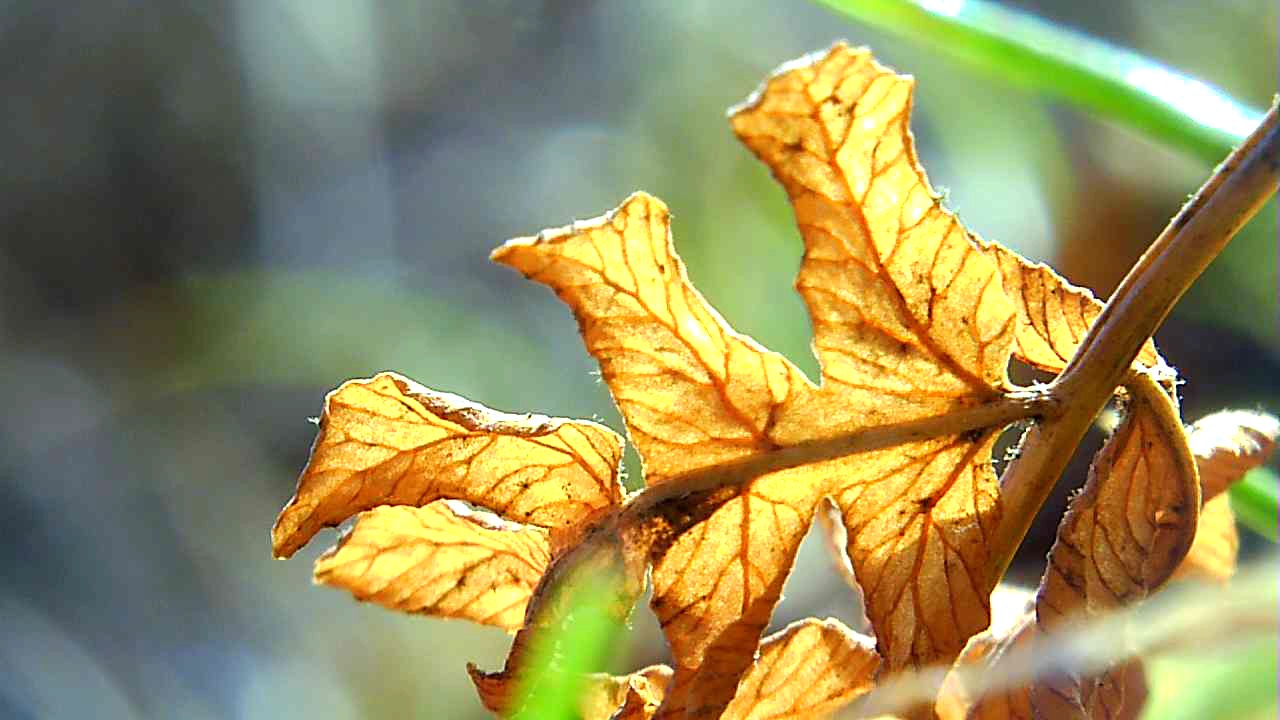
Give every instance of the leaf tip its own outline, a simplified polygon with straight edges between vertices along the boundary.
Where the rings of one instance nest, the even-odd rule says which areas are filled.
[[[602,215],[584,220],[578,220],[568,225],[544,229],[532,236],[512,238],[490,252],[490,260],[514,268],[528,277],[538,273],[538,267],[530,263],[531,256],[541,255],[538,249],[567,241],[614,222],[620,215],[645,214],[654,215],[664,219],[671,216],[667,205],[658,198],[640,189],[630,194],[616,207]]]
[[[284,560],[291,558],[301,546],[294,537],[296,530],[294,523],[290,522],[289,512],[296,504],[296,494],[278,515],[272,527],[271,532],[272,555],[273,559]]]

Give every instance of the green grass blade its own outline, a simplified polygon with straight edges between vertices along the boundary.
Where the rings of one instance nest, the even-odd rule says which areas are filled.
[[[1218,89],[1129,51],[986,0],[815,0],[855,21],[937,48],[1014,83],[1085,108],[1102,117],[1127,125],[1146,135],[1212,163],[1220,161],[1260,121],[1262,111],[1243,105]]]
[[[1266,467],[1253,469],[1229,489],[1231,507],[1235,513],[1240,524],[1273,541],[1280,540],[1280,528],[1278,528],[1278,508],[1280,508],[1280,481],[1275,472]]]
[[[569,582],[566,589],[570,594],[568,611],[561,621],[549,626],[533,638],[529,659],[531,672],[516,693],[525,699],[517,705],[520,709],[512,716],[514,720],[573,720],[580,717],[579,702],[588,674],[599,671],[614,652],[622,627],[617,617],[617,583],[610,578],[603,578],[598,581]]]

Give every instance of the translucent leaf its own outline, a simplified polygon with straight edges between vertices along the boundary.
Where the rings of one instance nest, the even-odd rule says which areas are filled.
[[[809,390],[809,384],[799,371],[781,356],[734,332],[689,282],[684,266],[670,242],[668,209],[657,199],[639,192],[604,217],[507,243],[493,253],[493,258],[550,287],[573,309],[588,350],[600,361],[602,373],[627,424],[629,436],[642,457],[646,485],[656,485],[698,469],[730,461],[776,447],[782,439],[776,433],[777,416]]]
[[[880,661],[869,638],[857,635],[835,620],[807,619],[795,622],[765,639],[760,645],[758,657],[744,676],[735,696],[722,716],[722,720],[796,720],[825,717],[871,689]],[[656,672],[658,668],[648,668],[628,676],[599,676],[590,694],[593,711],[584,715],[584,720],[650,718],[666,692],[666,675]],[[679,712],[684,709],[668,705],[663,712]]]
[[[1190,429],[1189,442],[1200,472],[1203,496],[1207,501],[1244,476],[1247,471],[1264,463],[1274,450],[1280,431],[1280,420],[1264,413],[1234,410],[1215,413],[1200,419]]]
[[[1175,572],[1174,578],[1225,583],[1236,572],[1239,541],[1235,517],[1230,506],[1228,496],[1221,494],[1205,502],[1201,510],[1195,538],[1186,556]]]
[[[439,500],[422,507],[382,506],[360,514],[352,530],[333,548],[315,562],[316,582],[348,590],[357,598],[400,611],[471,620],[516,632],[523,624],[528,601],[547,568],[552,550],[546,529],[509,523],[488,513],[472,511],[456,501]]]
[[[824,717],[871,689],[880,663],[870,639],[853,633],[836,620],[805,619],[794,623],[765,639],[760,648],[759,657],[740,683],[736,695],[723,716],[727,720],[795,720]]]
[[[1014,311],[1001,291],[998,270],[939,203],[917,165],[906,125],[911,83],[874,63],[867,52],[836,46],[827,55],[785,68],[732,117],[735,131],[774,171],[791,195],[807,249],[797,285],[810,310],[824,377],[816,388],[786,360],[733,331],[692,287],[671,242],[667,209],[655,199],[639,193],[603,218],[509,242],[493,256],[550,287],[573,309],[589,351],[595,355],[643,460],[647,484],[658,485],[688,474],[825,437],[924,418],[996,401],[1003,393],[1014,324]],[[844,512],[850,557],[867,592],[868,612],[890,669],[950,659],[987,620],[987,596],[993,584],[985,544],[999,513],[990,453],[997,427],[769,474],[732,491],[663,508],[645,532],[653,562],[654,606],[675,653],[677,669],[671,697],[695,716],[716,716],[732,697],[772,611],[818,501],[830,495]]]
[[[942,208],[918,164],[908,127],[912,81],[877,64],[867,51],[838,45],[824,55],[806,58],[784,67],[730,117],[736,133],[787,189],[806,248],[796,285],[810,311],[823,383],[804,410],[779,419],[779,428],[812,426],[816,416],[830,429],[899,422],[979,404],[1007,387],[1005,374],[1012,345],[1016,314],[1002,291],[998,269],[951,214]],[[848,527],[848,553],[863,589],[869,616],[888,669],[922,665],[956,655],[969,635],[987,625],[987,597],[994,581],[984,573],[986,541],[999,513],[998,495],[989,462],[993,431],[900,446],[892,452],[863,454],[841,465],[831,491]]]
[[[1103,306],[1088,289],[1071,284],[1047,265],[1031,262],[999,244],[979,242],[980,246],[999,265],[1004,290],[1016,308],[1018,318],[1015,331],[1015,356],[1029,365],[1050,372],[1060,372],[1075,353],[1091,325],[1101,313]],[[1158,354],[1153,342],[1148,339],[1135,361],[1139,368],[1155,369],[1160,375],[1169,375],[1173,372]]]
[[[545,527],[566,527],[619,503],[623,492],[617,476],[622,450],[620,437],[596,423],[497,412],[451,394],[433,391],[391,372],[370,379],[348,381],[326,397],[319,432],[293,498],[281,512],[271,533],[276,557],[289,557],[323,527],[335,526],[359,512],[381,505],[423,506],[442,497],[464,500],[490,509],[512,521]]]
[[[1038,626],[1048,629],[1064,622],[1073,622],[1140,600],[1163,584],[1185,558],[1196,531],[1200,494],[1192,458],[1171,400],[1151,384],[1135,393],[1125,419],[1095,458],[1084,490],[1071,501],[1059,531],[1036,602]],[[1132,681],[1136,671],[1120,666],[1093,678],[1059,678],[1032,686],[1032,702],[1038,714],[1054,717],[1075,717],[1077,712],[1086,712],[1088,717],[1125,717],[1137,711],[1132,698],[1125,700],[1125,684]]]
[[[1168,579],[1191,545],[1200,498],[1184,437],[1161,418],[1173,412],[1170,400],[1159,392],[1135,396],[1125,419],[1095,458],[1084,490],[1073,498],[1059,531],[1036,604],[1041,624],[1049,624],[1076,611],[1098,612],[1142,598]]]

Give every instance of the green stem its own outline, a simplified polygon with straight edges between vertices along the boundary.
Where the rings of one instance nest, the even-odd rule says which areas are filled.
[[[1280,481],[1274,472],[1266,468],[1258,468],[1251,471],[1229,489],[1230,503],[1240,524],[1274,542],[1280,540],[1280,529],[1277,524],[1280,513],[1280,491],[1277,486]]]
[[[857,21],[913,41],[923,42],[1020,86],[1087,108],[1099,116],[1128,125],[1138,131],[1214,164],[1258,124],[1263,112],[1239,103],[1218,89],[1134,53],[1029,15],[985,0],[815,0],[822,5]]]

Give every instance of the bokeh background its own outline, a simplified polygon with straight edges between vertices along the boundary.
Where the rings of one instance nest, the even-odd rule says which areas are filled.
[[[310,584],[310,562],[335,536],[328,533],[290,562],[271,561],[267,532],[306,457],[323,394],[343,380],[390,368],[500,409],[619,421],[566,312],[549,292],[486,260],[501,240],[603,213],[636,188],[658,195],[674,209],[676,242],[696,283],[733,324],[813,372],[805,312],[790,287],[800,248],[782,192],[731,135],[723,115],[778,63],[845,37],[919,79],[914,128],[929,176],[972,230],[1056,267],[1104,296],[1209,170],[1209,165],[956,64],[935,49],[858,26],[805,2],[322,0],[104,0],[94,3],[0,2],[0,396],[0,717],[11,718],[483,718],[462,667],[499,667],[509,639],[498,630],[393,614]],[[1156,337],[1181,372],[1188,419],[1227,405],[1280,410],[1275,203],[1216,262]],[[1260,0],[1027,2],[1015,5],[1151,56],[1261,108],[1276,90],[1277,3]],[[813,614],[856,618],[846,590],[815,543],[807,544],[777,621]],[[641,609],[623,665],[662,660],[652,621]],[[1037,529],[1014,574],[1030,582],[1038,576],[1056,517]],[[1082,482],[1082,464],[1064,485]]]

